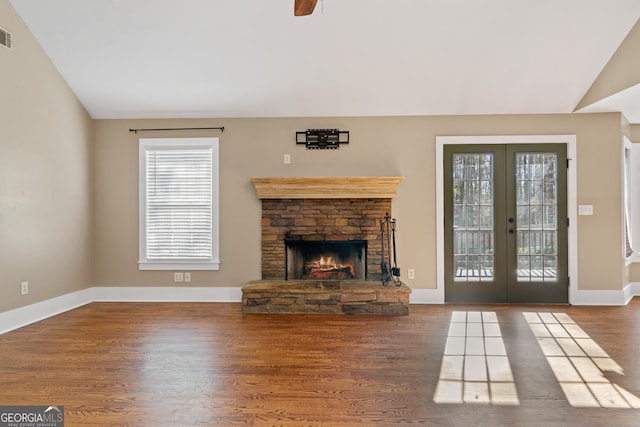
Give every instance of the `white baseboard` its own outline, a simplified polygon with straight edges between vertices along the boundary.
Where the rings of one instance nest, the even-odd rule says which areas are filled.
[[[5,312],[0,313],[0,334],[31,324],[84,305],[93,301],[92,292],[92,287],[84,290],[64,295]]]
[[[630,283],[624,289],[619,291],[585,290],[576,290],[570,297],[570,305],[599,306],[620,306],[627,305],[634,296],[640,296],[640,283]],[[410,300],[411,304],[444,304],[444,293],[437,289],[412,289],[411,299]]]
[[[444,304],[444,294],[441,290],[435,289],[412,289],[412,292],[410,296],[410,304]]]
[[[627,305],[634,296],[640,296],[640,283],[630,283],[622,290],[617,291],[591,290],[578,290],[570,296],[570,304],[575,305],[600,306],[622,306]]]
[[[92,287],[84,290],[68,294],[5,312],[0,313],[0,334],[8,332],[93,302],[240,302],[242,298],[241,287]]]
[[[121,287],[93,287],[5,312],[0,313],[0,334],[5,333],[93,302],[240,302],[242,298],[241,287]],[[640,296],[640,283],[630,283],[622,291],[578,291],[571,297],[571,305],[626,305],[635,296]],[[444,299],[443,291],[436,289],[412,289],[410,304],[444,304]]]
[[[577,290],[574,295],[571,296],[570,301],[570,305],[601,306],[614,306],[625,305],[624,291],[584,290]]]
[[[0,314],[0,334],[22,327],[93,302],[241,302],[242,298],[241,287],[139,287],[115,286],[113,287],[93,287],[5,312]],[[411,304],[443,304],[441,292],[435,289],[413,289],[411,296]]]
[[[93,302],[240,302],[242,299],[242,294],[241,287],[129,287],[124,286],[120,287],[93,287]]]
[[[624,290],[624,294],[625,304],[628,304],[631,300],[632,298],[636,296],[640,296],[640,282],[632,282],[627,285]]]

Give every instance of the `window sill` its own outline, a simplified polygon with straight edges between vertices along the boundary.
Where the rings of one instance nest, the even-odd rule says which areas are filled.
[[[634,254],[629,257],[625,259],[625,266],[628,266],[632,264],[639,263],[640,263],[640,254]]]
[[[171,263],[161,262],[153,262],[139,261],[138,266],[140,271],[157,271],[170,270],[174,271],[177,270],[200,271],[212,271],[219,270],[220,262],[175,262]]]

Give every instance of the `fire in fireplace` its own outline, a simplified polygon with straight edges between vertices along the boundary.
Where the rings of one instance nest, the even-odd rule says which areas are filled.
[[[289,240],[285,240],[286,250],[286,280],[366,280],[366,254],[367,242],[363,240],[331,241]]]

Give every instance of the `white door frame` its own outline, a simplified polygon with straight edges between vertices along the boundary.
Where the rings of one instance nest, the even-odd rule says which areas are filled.
[[[503,145],[512,144],[533,144],[546,143],[567,144],[567,157],[571,163],[567,173],[567,214],[569,219],[568,238],[568,271],[570,279],[569,292],[569,303],[572,303],[577,292],[578,275],[577,212],[577,184],[576,135],[501,135],[499,136],[436,136],[436,192],[437,250],[436,297],[440,303],[444,303],[445,292],[444,265],[444,176],[443,149],[444,145],[499,144]]]

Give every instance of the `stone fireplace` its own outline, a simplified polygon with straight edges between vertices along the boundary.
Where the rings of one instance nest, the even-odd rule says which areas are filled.
[[[306,312],[407,314],[410,289],[404,285],[383,287],[380,281],[381,245],[380,224],[386,213],[391,213],[391,203],[402,177],[323,177],[319,178],[252,178],[257,196],[262,202],[262,278],[248,283],[243,289],[243,312]]]
[[[293,245],[297,242],[350,242],[359,241],[363,242],[367,257],[365,271],[369,274],[359,279],[366,280],[380,280],[379,268],[381,256],[381,241],[379,221],[391,208],[391,199],[356,199],[352,198],[332,199],[262,199],[262,279],[287,279],[287,245]]]

